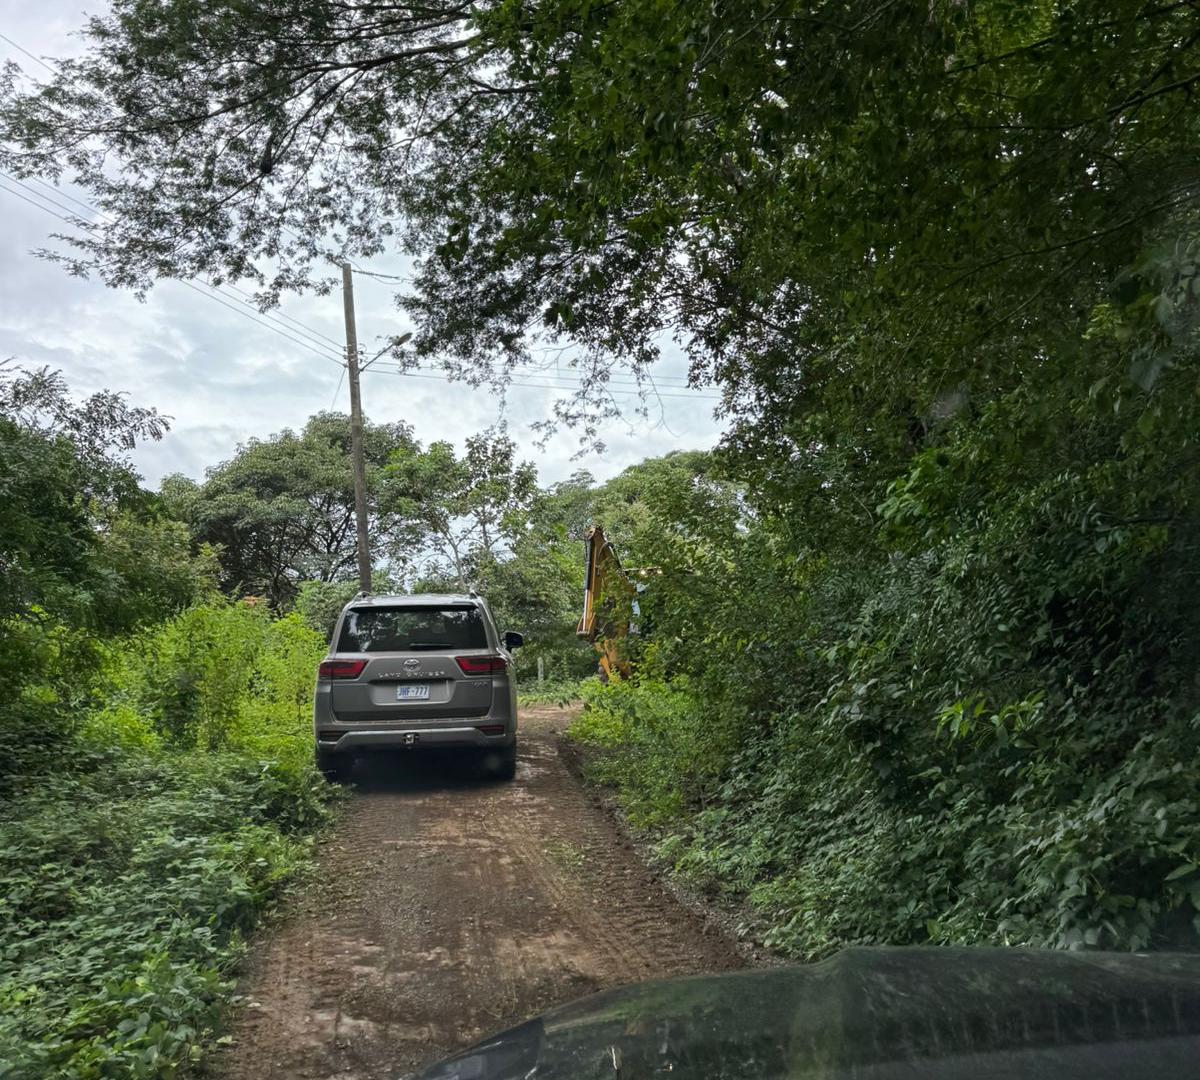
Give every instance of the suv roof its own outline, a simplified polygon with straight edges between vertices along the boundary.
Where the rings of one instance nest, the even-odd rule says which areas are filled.
[[[422,593],[418,594],[360,596],[353,599],[346,605],[346,609],[367,606],[422,606],[456,604],[482,605],[482,598],[465,594]]]

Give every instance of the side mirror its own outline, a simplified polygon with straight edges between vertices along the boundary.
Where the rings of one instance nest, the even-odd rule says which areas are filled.
[[[510,651],[521,647],[524,643],[524,636],[522,633],[509,631],[504,633],[503,638],[505,648]]]

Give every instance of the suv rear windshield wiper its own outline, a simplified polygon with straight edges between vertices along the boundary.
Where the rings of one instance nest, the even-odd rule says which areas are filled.
[[[452,642],[441,642],[435,641],[433,642],[409,642],[408,649],[450,648],[454,647]]]

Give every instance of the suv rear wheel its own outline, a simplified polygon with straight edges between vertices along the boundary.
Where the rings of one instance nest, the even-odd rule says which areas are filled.
[[[316,750],[316,767],[324,776],[327,780],[333,783],[344,783],[349,781],[353,768],[353,758],[348,755],[318,750]]]
[[[516,743],[508,747],[476,751],[470,767],[472,776],[485,780],[511,780],[515,777],[517,757]]]
[[[494,766],[493,776],[501,780],[512,780],[515,776],[517,760],[517,747],[515,741],[512,745],[501,751],[498,762]]]

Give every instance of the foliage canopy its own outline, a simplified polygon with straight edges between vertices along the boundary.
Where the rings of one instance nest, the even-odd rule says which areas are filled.
[[[851,2],[597,4],[589,0],[438,0],[381,7],[324,1],[294,6],[120,0],[86,27],[91,48],[44,87],[25,93],[11,75],[0,106],[5,168],[79,180],[115,222],[82,238],[68,264],[141,289],[160,275],[253,278],[267,300],[321,278],[324,254],[372,254],[399,238],[422,262],[407,308],[419,318],[418,350],[475,377],[523,358],[537,333],[582,345],[589,408],[602,409],[604,372],[616,361],[640,370],[653,361],[662,331],[683,335],[697,380],[717,380],[733,415],[751,419],[734,440],[767,445],[787,459],[854,429],[860,455],[897,446],[948,412],[1014,388],[1048,357],[1074,354],[1097,300],[1108,299],[1124,329],[1123,368],[1146,386],[1170,362],[1179,295],[1194,296],[1197,10],[1188,2],[879,5]],[[838,414],[835,425],[810,419],[823,406]]]
[[[163,484],[163,496],[172,514],[189,525],[195,540],[220,547],[221,587],[232,594],[265,595],[275,607],[291,604],[302,580],[330,582],[350,574],[356,561],[353,479],[349,456],[350,418],[341,414],[320,413],[310,418],[300,433],[286,430],[264,440],[250,440],[228,461],[211,468],[201,485],[182,476],[167,477]],[[401,523],[394,515],[380,515],[377,491],[381,472],[393,453],[413,445],[410,429],[403,422],[376,424],[364,424],[364,447],[367,464],[369,523],[378,546],[386,551]]]

